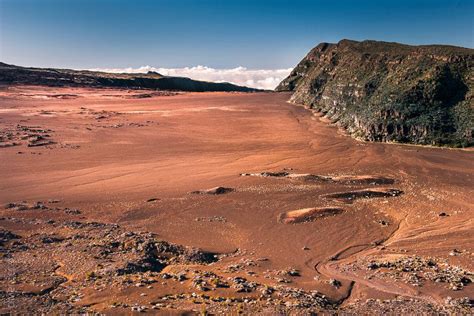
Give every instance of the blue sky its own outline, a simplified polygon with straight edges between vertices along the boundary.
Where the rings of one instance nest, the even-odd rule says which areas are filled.
[[[474,48],[474,0],[445,0],[353,1],[343,0],[339,1],[227,0],[157,0],[0,0],[0,61],[27,66],[82,68],[105,68],[138,67],[146,65],[169,68],[202,65],[215,68],[231,68],[242,66],[252,69],[272,69],[293,67],[309,50],[320,42],[336,42],[344,38],[359,40],[370,39],[417,44],[440,43]]]

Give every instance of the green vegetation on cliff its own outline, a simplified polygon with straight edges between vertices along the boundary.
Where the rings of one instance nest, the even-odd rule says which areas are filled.
[[[321,112],[335,123],[347,130],[352,136],[369,141],[389,141],[462,147],[474,146],[474,49],[439,45],[413,46],[391,43],[371,41],[358,42],[347,40],[343,40],[336,44],[323,43],[314,48],[295,68],[291,73],[275,90],[280,91],[294,91],[291,101]]]

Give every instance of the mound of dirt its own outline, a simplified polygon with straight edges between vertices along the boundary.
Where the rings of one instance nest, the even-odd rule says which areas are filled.
[[[330,216],[339,214],[343,212],[344,210],[340,208],[332,207],[320,207],[316,208],[307,208],[280,213],[277,219],[278,222],[286,224],[294,224],[298,223],[314,221],[315,219]]]

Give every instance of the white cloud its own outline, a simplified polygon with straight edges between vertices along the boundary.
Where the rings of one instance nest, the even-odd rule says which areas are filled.
[[[154,71],[166,76],[175,76],[188,77],[192,79],[216,82],[228,82],[240,85],[263,89],[274,89],[282,80],[288,76],[292,69],[248,69],[245,67],[239,67],[228,69],[217,69],[200,65],[195,67],[173,68],[163,68],[148,66],[144,66],[137,68],[111,68],[107,69],[103,68],[88,69],[94,71],[101,71],[115,73],[145,73],[149,71]]]

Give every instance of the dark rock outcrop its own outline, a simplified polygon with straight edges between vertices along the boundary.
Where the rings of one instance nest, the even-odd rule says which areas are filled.
[[[246,92],[257,91],[258,89],[240,86],[229,83],[220,83],[200,81],[182,77],[176,77],[164,76],[156,72],[149,71],[148,73],[110,73],[91,71],[82,71],[66,69],[40,68],[33,68],[10,65],[4,63],[0,63],[0,84],[18,84],[35,85],[58,86],[91,87],[115,87],[120,88],[143,89],[169,90],[198,92],[213,91],[239,91]]]
[[[354,137],[370,141],[389,141],[462,147],[474,145],[474,49],[439,45],[413,46],[384,42],[343,40],[336,44],[323,43],[312,49],[306,57],[298,64],[287,78],[278,85],[276,91],[293,91],[291,102],[302,104],[318,112],[343,128]]]
[[[203,194],[218,195],[225,194],[231,192],[235,191],[234,190],[233,188],[230,188],[218,186],[219,187],[216,187],[204,190],[193,191],[190,193],[195,194]]]

